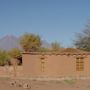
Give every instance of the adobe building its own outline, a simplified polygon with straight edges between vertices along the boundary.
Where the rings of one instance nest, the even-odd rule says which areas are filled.
[[[23,53],[22,57],[23,56],[22,60],[23,62],[23,72],[24,76],[31,77],[42,77],[40,76],[49,77],[72,77],[81,76],[83,77],[90,76],[90,54],[89,52],[85,52],[77,49],[76,49],[69,48],[65,49],[59,52],[33,52]]]

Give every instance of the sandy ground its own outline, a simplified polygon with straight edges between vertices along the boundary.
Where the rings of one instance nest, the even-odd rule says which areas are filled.
[[[0,90],[90,90],[90,80],[71,80],[57,81],[39,81],[33,80],[35,81],[27,80],[17,80],[5,79],[1,79],[0,77]],[[26,86],[27,83],[29,87],[27,88],[26,89],[27,84]]]

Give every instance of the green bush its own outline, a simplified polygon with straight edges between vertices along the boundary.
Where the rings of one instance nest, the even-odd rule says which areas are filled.
[[[10,60],[8,54],[4,51],[0,50],[0,66],[4,66],[4,65],[8,64],[9,60]]]
[[[70,85],[75,84],[75,80],[65,80],[63,81]]]

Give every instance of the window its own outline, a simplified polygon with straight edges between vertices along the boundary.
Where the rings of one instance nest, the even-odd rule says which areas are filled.
[[[76,71],[83,71],[84,69],[84,61],[82,57],[78,57],[77,59],[76,57]]]
[[[41,71],[44,72],[44,67],[45,69],[44,65],[45,67],[45,61],[43,60],[41,60]]]
[[[40,59],[41,59],[41,71],[44,72],[45,64],[45,56],[42,55]]]

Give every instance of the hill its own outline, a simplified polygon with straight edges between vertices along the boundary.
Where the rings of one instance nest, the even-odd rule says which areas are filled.
[[[14,48],[18,48],[18,49],[22,50],[21,46],[20,45],[19,38],[13,35],[7,35],[3,37],[0,39],[0,49],[7,51],[8,51]],[[43,40],[42,41],[42,46],[45,47],[49,48],[50,46],[50,45],[47,41]]]

